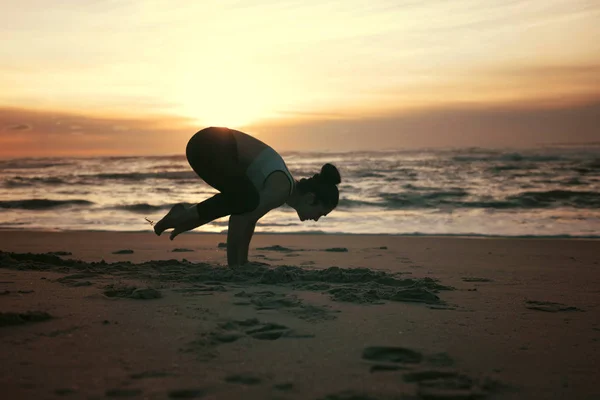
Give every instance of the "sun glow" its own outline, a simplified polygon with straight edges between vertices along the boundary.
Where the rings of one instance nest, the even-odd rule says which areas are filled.
[[[193,87],[181,92],[178,96],[178,101],[177,112],[192,119],[201,125],[206,126],[218,126],[234,128],[239,128],[251,124],[268,113],[268,109],[258,94],[241,90],[231,90],[225,86],[221,89],[209,90],[206,87],[194,89]]]
[[[165,79],[171,83],[167,95],[177,113],[193,119],[203,126],[224,126],[234,128],[247,125],[274,114],[284,93],[276,74],[256,63],[242,60],[226,50],[231,48],[225,41],[209,54],[201,53],[189,53],[182,50],[174,68]]]

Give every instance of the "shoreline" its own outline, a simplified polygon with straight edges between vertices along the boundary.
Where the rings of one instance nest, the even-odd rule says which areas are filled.
[[[264,232],[256,231],[253,236],[275,236],[279,235],[288,236],[346,236],[353,237],[357,236],[372,237],[376,237],[380,236],[384,237],[427,238],[438,238],[442,239],[447,238],[472,239],[524,239],[565,240],[589,240],[593,241],[600,240],[600,235],[506,235],[484,234],[437,234],[415,233],[402,233],[398,234],[382,233],[356,233],[309,231],[285,232]],[[28,229],[1,227],[0,232],[27,232],[50,233],[111,233],[116,234],[120,233],[131,234],[135,234],[154,233],[149,230],[105,230],[101,229],[93,230],[72,230]],[[211,232],[191,231],[184,233],[187,235],[226,235],[227,230],[219,232]]]

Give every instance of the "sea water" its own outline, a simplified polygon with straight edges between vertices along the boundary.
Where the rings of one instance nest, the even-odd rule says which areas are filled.
[[[335,211],[317,221],[300,221],[293,209],[286,205],[270,212],[259,221],[256,231],[266,233],[331,233],[354,234],[435,235],[600,237],[600,147],[552,147],[518,150],[473,148],[331,153],[305,152],[283,152],[282,156],[296,179],[309,177],[318,172],[323,164],[329,162],[337,166],[342,176],[339,205]],[[183,155],[167,156],[72,158],[28,158],[0,160],[0,229],[139,231],[152,231],[144,217],[157,221],[176,203],[195,204],[217,193],[194,174]],[[224,232],[227,228],[227,216],[199,228],[195,232]]]

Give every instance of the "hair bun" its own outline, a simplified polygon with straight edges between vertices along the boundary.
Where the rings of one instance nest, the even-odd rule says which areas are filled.
[[[341,178],[340,174],[338,170],[334,165],[328,163],[323,165],[320,172],[319,176],[319,180],[325,183],[330,183],[336,185],[341,183]]]

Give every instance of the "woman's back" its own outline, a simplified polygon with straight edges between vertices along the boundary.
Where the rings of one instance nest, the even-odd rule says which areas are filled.
[[[238,158],[241,166],[245,169],[255,160],[264,149],[271,147],[266,144],[258,139],[243,132],[231,129],[231,131],[237,143]]]
[[[286,175],[289,180],[289,191],[290,195],[294,186],[294,179],[281,156],[270,146],[259,140],[243,132],[234,130],[230,130],[236,140],[238,157],[238,163],[259,192],[262,190],[267,179],[273,172],[280,171]]]

